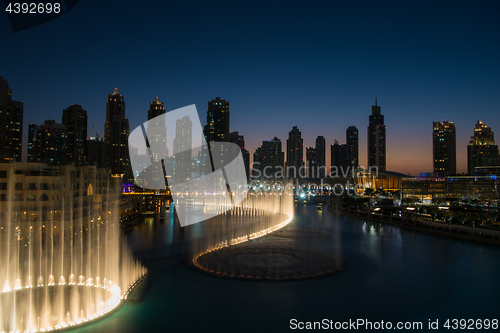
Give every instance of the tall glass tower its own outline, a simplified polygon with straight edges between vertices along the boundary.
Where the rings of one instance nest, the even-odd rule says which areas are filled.
[[[454,123],[450,121],[445,121],[441,122],[433,122],[433,169],[434,173],[438,173],[439,177],[444,177],[456,174],[456,132]]]
[[[386,171],[386,127],[384,121],[384,117],[381,113],[381,108],[377,104],[377,99],[375,99],[375,104],[372,108],[372,115],[369,116],[368,135],[368,167],[372,166],[376,166],[379,171]]]

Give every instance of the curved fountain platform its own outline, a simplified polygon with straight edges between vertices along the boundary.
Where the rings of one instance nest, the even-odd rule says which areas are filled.
[[[275,237],[287,238],[296,239],[302,239],[323,238],[327,238],[331,236],[327,233],[318,231],[302,230],[291,229],[287,229],[285,230],[280,230],[270,234],[270,236]]]
[[[271,241],[269,242],[250,242],[233,247],[224,248],[218,251],[213,251],[199,257],[195,265],[199,269],[205,272],[216,276],[228,278],[239,279],[269,281],[280,281],[295,280],[319,277],[337,272],[343,270],[343,262],[338,258],[322,253],[303,249],[292,246],[285,243],[275,243]]]

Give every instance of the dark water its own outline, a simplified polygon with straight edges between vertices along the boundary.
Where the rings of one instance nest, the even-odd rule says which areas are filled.
[[[188,240],[198,236],[196,227],[187,231],[177,227],[169,215],[163,224],[147,220],[130,231],[128,241],[138,257],[148,265],[153,273],[143,298],[136,303],[126,302],[109,316],[87,326],[79,328],[79,332],[277,332],[290,330],[290,320],[294,318],[300,321],[320,321],[324,319],[343,321],[362,319],[374,322],[389,321],[394,325],[401,321],[422,322],[425,333],[429,321],[439,320],[440,331],[450,331],[442,327],[447,319],[500,319],[500,248],[403,230],[396,227],[344,217],[325,211],[319,211],[313,206],[297,207],[295,220],[286,228],[327,232],[331,237],[297,241],[296,245],[339,256],[347,263],[347,269],[343,272],[315,279],[282,282],[230,280],[206,275],[185,266],[183,256],[189,249]],[[272,237],[268,236],[260,241],[272,241]],[[365,332],[374,330],[359,328]]]

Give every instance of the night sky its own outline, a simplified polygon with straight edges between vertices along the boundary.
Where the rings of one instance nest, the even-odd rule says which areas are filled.
[[[117,86],[124,97],[131,130],[146,120],[150,102],[157,96],[164,102],[167,111],[195,103],[202,123],[206,123],[207,102],[213,98],[220,97],[230,102],[231,129],[245,136],[247,148],[252,154],[262,141],[276,136],[282,140],[284,151],[289,130],[295,125],[301,130],[305,147],[314,146],[315,137],[322,134],[326,139],[328,165],[330,157],[329,148],[335,139],[345,144],[345,129],[352,124],[360,129],[360,164],[366,165],[366,135],[369,115],[376,96],[387,125],[387,170],[415,174],[432,171],[432,121],[454,121],[457,129],[457,172],[467,172],[466,147],[477,121],[482,119],[500,137],[500,1],[285,1],[281,2],[199,1],[114,1],[82,0],[70,12],[48,23],[12,34],[5,12],[0,13],[0,76],[4,76],[13,92],[13,99],[24,102],[24,138],[30,123],[40,124],[49,118],[61,122],[62,110],[72,104],[81,104],[88,112],[88,129],[94,126],[91,135],[101,131],[104,125],[107,96]]]

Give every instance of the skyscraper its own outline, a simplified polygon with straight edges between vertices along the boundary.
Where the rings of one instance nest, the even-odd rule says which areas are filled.
[[[337,139],[331,147],[331,162],[332,172],[336,173],[337,172],[341,172],[345,174],[352,172],[352,170],[359,166],[359,158],[358,129],[354,126],[349,126],[346,131],[346,144],[339,144]]]
[[[96,137],[92,137],[87,140],[87,164],[90,165],[96,166],[99,168],[104,168],[104,142],[103,138],[100,138],[96,132]]]
[[[219,152],[214,152],[209,142],[229,142],[230,115],[229,110],[229,102],[224,100],[217,96],[216,98],[208,102],[206,136],[207,143],[211,149],[212,155],[221,156],[221,164],[227,163],[226,159],[227,153],[226,154],[224,145],[216,145],[222,150]]]
[[[34,145],[36,140],[37,132],[39,126],[35,124],[29,124],[28,131],[28,137],[27,158],[27,162],[35,162],[34,149]]]
[[[315,172],[314,176],[310,175],[311,177],[320,178],[325,178],[326,176],[326,142],[324,137],[319,135],[316,139],[316,143],[315,152],[316,155],[315,160]]]
[[[161,102],[158,96],[150,103],[150,107],[148,111],[148,119],[146,131],[147,136],[150,149],[151,156],[146,156],[146,159],[152,158],[153,161],[159,161],[151,166],[150,175],[152,181],[157,184],[164,184],[164,179],[163,162],[159,162],[163,159],[164,161],[168,155],[166,143],[167,127],[166,129],[165,119],[157,118],[159,116],[166,113],[163,102]]]
[[[331,164],[332,174],[336,174],[340,172],[347,172],[347,167],[348,167],[346,155],[347,151],[347,145],[345,144],[341,144],[336,140],[335,140],[333,145],[331,145]],[[334,169],[337,168],[336,170]]]
[[[123,174],[127,178],[131,176],[130,161],[128,147],[129,125],[128,119],[125,118],[125,106],[124,97],[119,94],[119,90],[115,87],[113,94],[108,94],[108,100],[106,106],[106,118],[104,144],[105,166],[111,169],[113,174]]]
[[[34,162],[39,162],[46,163],[50,165],[62,165],[67,164],[69,160],[68,139],[67,133],[65,125],[56,123],[55,120],[46,120],[44,124],[40,125],[37,131],[36,140],[34,141],[33,156]]]
[[[306,160],[307,174],[307,178],[316,178],[317,176],[317,155],[316,148],[312,147],[307,147],[306,150]]]
[[[189,116],[186,116],[180,119],[177,119],[176,124],[176,134],[173,143],[174,156],[175,160],[174,177],[176,184],[189,181],[191,177],[192,149],[192,122]]]
[[[245,149],[245,144],[244,137],[243,135],[239,135],[237,131],[235,132],[231,132],[229,135],[229,141],[238,145],[241,149],[245,167],[247,180],[249,179],[249,170],[250,155],[247,149]]]
[[[376,166],[379,171],[386,171],[386,127],[384,121],[384,117],[381,113],[381,108],[377,104],[377,99],[375,99],[375,104],[372,108],[372,115],[369,116],[368,135],[368,167],[372,166]]]
[[[455,126],[453,122],[443,120],[443,122],[433,122],[433,171],[442,177],[444,177],[456,174],[456,133]]]
[[[254,179],[258,179],[262,178],[262,170],[261,165],[262,159],[261,161],[262,153],[262,147],[257,147],[253,155],[252,172],[252,178]]]
[[[87,165],[88,149],[87,144],[87,111],[83,109],[80,105],[74,104],[63,110],[62,123],[66,128],[68,139],[68,153],[69,151],[68,161],[74,162],[76,166]]]
[[[229,107],[229,102],[224,100],[217,96],[216,98],[208,102],[207,123],[207,137],[209,142],[219,142],[223,141],[228,142],[229,140],[229,122],[230,118]]]
[[[295,178],[300,177],[299,173],[304,164],[303,155],[303,140],[301,137],[301,133],[295,125],[289,133],[289,137],[287,140],[287,159],[286,163],[287,169],[286,173],[288,178]]]
[[[12,91],[9,87],[6,80],[0,76],[0,161],[21,161],[22,145],[23,103],[18,101],[12,101]]]
[[[262,173],[262,179],[267,180],[282,180],[277,178],[283,175],[284,154],[282,150],[282,145],[281,140],[275,137],[271,140],[267,140],[263,141],[260,152],[260,169]]]
[[[359,138],[358,129],[354,126],[349,126],[346,131],[346,151],[347,165],[356,168],[359,166]]]
[[[468,175],[474,175],[475,167],[489,166],[489,161],[499,156],[499,152],[498,145],[495,144],[494,135],[490,127],[489,127],[481,121],[478,121],[474,129],[474,133],[467,147],[468,163]]]

